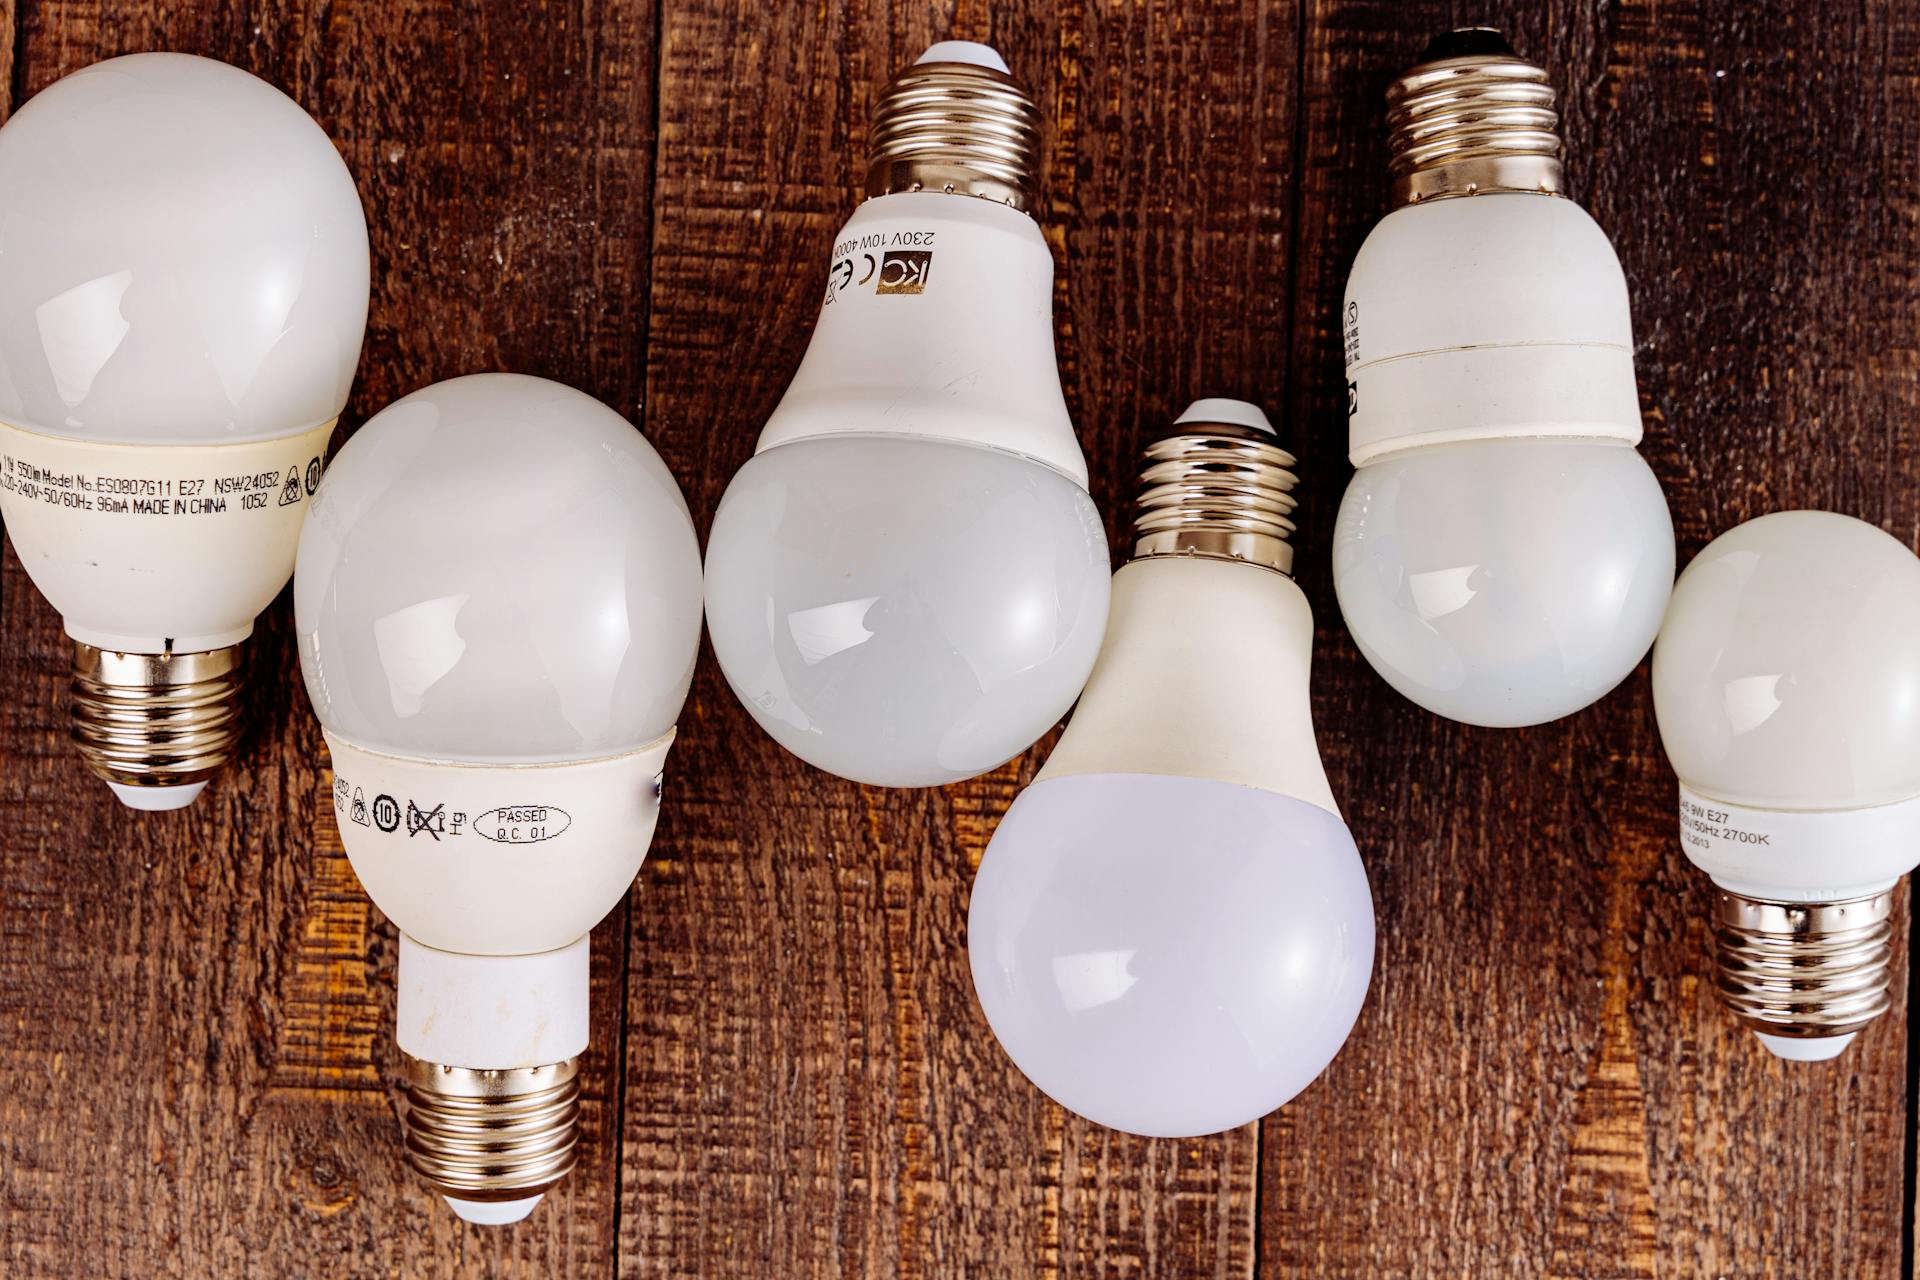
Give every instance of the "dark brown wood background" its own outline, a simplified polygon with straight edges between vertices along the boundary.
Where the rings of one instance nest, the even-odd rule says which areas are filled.
[[[1732,523],[1779,508],[1832,507],[1920,539],[1920,14],[1895,0],[1818,3],[1142,3],[769,5],[758,0],[587,0],[458,6],[439,0],[0,2],[0,112],[96,58],[158,48],[215,55],[284,87],[332,132],[360,183],[375,248],[372,323],[347,426],[430,380],[502,368],[571,382],[626,412],[664,452],[703,527],[806,346],[831,235],[858,198],[866,105],[893,70],[945,35],[994,40],[1050,118],[1042,222],[1057,255],[1060,365],[1111,534],[1121,530],[1139,443],[1197,394],[1261,400],[1304,460],[1303,582],[1320,618],[1314,709],[1327,764],[1371,873],[1381,936],[1372,994],[1352,1041],[1321,1082],[1268,1122],[1203,1142],[1137,1141],[1068,1117],[1029,1088],[994,1047],[972,998],[963,938],[969,879],[995,822],[1052,741],[987,777],[936,792],[867,791],[805,769],[756,730],[704,659],[671,764],[670,802],[638,888],[598,931],[584,1163],[524,1226],[465,1229],[402,1168],[390,1034],[395,935],[360,894],[331,827],[321,740],[299,682],[285,599],[260,624],[248,753],[185,815],[137,816],[113,804],[63,742],[66,657],[57,619],[6,552],[0,646],[0,1272],[8,1276],[390,1275],[839,1277],[1912,1276],[1915,1088],[1902,915],[1897,1006],[1834,1065],[1781,1065],[1715,1008],[1707,980],[1706,883],[1681,859],[1644,671],[1587,713],[1523,733],[1472,730],[1433,719],[1390,694],[1342,632],[1326,569],[1331,521],[1348,474],[1336,314],[1346,265],[1385,201],[1382,87],[1437,29],[1493,16],[1558,82],[1573,189],[1615,239],[1633,288],[1647,454],[1668,491],[1684,559]]]

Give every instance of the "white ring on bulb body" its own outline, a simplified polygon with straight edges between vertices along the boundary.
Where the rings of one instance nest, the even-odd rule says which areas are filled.
[[[404,933],[438,951],[482,955],[527,955],[555,950],[583,937],[626,895],[641,867],[658,820],[664,765],[673,733],[644,748],[601,760],[514,766],[409,759],[367,750],[328,731],[326,738],[334,770],[333,804],[342,842],[364,890]]]
[[[262,441],[198,445],[101,443],[42,434],[0,422],[0,516],[30,579],[61,616],[66,634],[98,648],[126,653],[199,652],[235,645],[251,634],[254,622],[286,584],[334,424],[329,421],[307,431]]]

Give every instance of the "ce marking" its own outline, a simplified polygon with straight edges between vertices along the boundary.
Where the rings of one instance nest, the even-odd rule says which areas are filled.
[[[867,266],[866,274],[862,275],[857,283],[864,286],[873,276],[878,266],[877,259],[871,254],[862,254]],[[851,266],[850,260],[847,265]]]

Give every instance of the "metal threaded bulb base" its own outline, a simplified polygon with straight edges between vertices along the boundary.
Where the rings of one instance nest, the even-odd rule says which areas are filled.
[[[91,770],[111,784],[134,788],[180,787],[204,781],[232,759],[242,729],[241,702],[243,655],[240,645],[193,653],[136,654],[105,650],[76,640],[73,650],[70,692],[71,737]]]
[[[1266,433],[1233,424],[1192,424],[1148,445],[1145,451],[1147,465],[1140,477],[1133,556],[1194,555],[1245,561],[1291,575],[1295,476],[1293,455],[1275,445]]]
[[[569,1172],[576,1164],[580,1121],[578,1059],[528,1068],[481,1070],[447,1066],[405,1056],[405,1144],[410,1165],[442,1194],[459,1201],[486,1202],[519,1200],[545,1192]]]
[[[1718,888],[1713,910],[1717,992],[1736,1017],[1751,1029],[1770,1036],[1801,1039],[1831,1037],[1855,1032],[1888,1008],[1892,891],[1832,903],[1789,903],[1756,898]]]
[[[961,62],[930,62],[909,67],[886,87],[871,112],[867,196],[919,191],[974,195],[1027,212],[1034,202],[1041,119],[1035,103],[1012,77],[992,68]]]
[[[1467,29],[1443,35],[1429,45],[1420,62],[1392,82],[1387,92],[1392,204],[1396,207],[1425,200],[1498,191],[1562,194],[1564,186],[1554,91],[1543,68],[1517,56],[1498,33],[1487,29]]]

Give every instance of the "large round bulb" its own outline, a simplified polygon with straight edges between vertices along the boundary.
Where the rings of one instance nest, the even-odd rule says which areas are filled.
[[[633,884],[657,820],[663,766],[690,680],[700,633],[700,566],[692,519],[674,479],[653,448],[616,413],[580,392],[536,378],[493,373],[439,383],[395,402],[368,422],[343,449],[321,487],[299,548],[294,597],[303,671],[333,759],[337,818],[347,853],[367,893],[401,930],[397,1037],[407,1060],[409,1152],[416,1166],[469,1221],[512,1221],[571,1166],[577,1134],[578,1057],[588,1041],[588,932]]]
[[[1029,1080],[1068,1109],[1115,1129],[1152,1136],[1195,1136],[1246,1124],[1286,1103],[1322,1073],[1345,1041],[1364,1001],[1374,954],[1374,920],[1365,871],[1328,788],[1312,733],[1307,682],[1314,626],[1305,598],[1290,578],[1291,457],[1268,442],[1271,429],[1253,405],[1203,400],[1181,418],[1185,429],[1149,448],[1135,557],[1114,576],[1113,619],[1093,676],[1057,749],[1000,823],[982,860],[970,904],[969,945],[975,989],[994,1035]]]
[[[1616,442],[1546,438],[1440,444],[1398,452],[1358,469],[1341,504],[1333,545],[1334,579],[1343,617],[1364,657],[1397,691],[1424,708],[1457,721],[1490,726],[1529,725],[1563,717],[1599,699],[1632,671],[1654,640],[1673,580],[1675,551],[1669,512],[1658,483],[1637,450]]]
[[[1110,571],[1103,527],[1087,493],[1067,477],[1015,455],[931,440],[817,438],[760,453],[734,478],[715,516],[708,546],[708,616],[717,655],[735,692],[774,738],[813,765],[843,777],[886,786],[926,786],[955,781],[994,768],[1046,732],[1071,706],[1093,664],[1105,620]]]
[[[874,113],[869,198],[835,240],[825,304],[805,359],[749,461],[728,487],[713,520],[706,563],[708,620],[718,664],[749,712],[780,744],[817,767],[856,781],[889,786],[933,786],[977,775],[1024,751],[1072,706],[1097,655],[1110,593],[1107,545],[1060,389],[1051,339],[1052,255],[1029,215],[1038,113],[990,49],[947,41],[889,86]]]
[[[1825,512],[1797,511],[1766,516],[1734,528],[1711,542],[1680,577],[1653,658],[1654,701],[1663,742],[1680,782],[1681,849],[1714,880],[1719,994],[1772,1051],[1792,1058],[1830,1058],[1889,1003],[1891,886],[1920,860],[1920,560],[1901,542],[1858,519]]]
[[[1543,70],[1519,58],[1495,32],[1477,29],[1443,35],[1388,91],[1396,208],[1370,233],[1351,269],[1342,321],[1349,386],[1350,456],[1357,469],[1336,521],[1332,568],[1341,611],[1362,655],[1403,696],[1446,718],[1486,726],[1534,725],[1575,712],[1603,696],[1635,668],[1653,641],[1673,581],[1674,551],[1670,517],[1658,483],[1634,447],[1641,437],[1626,279],[1604,232],[1563,193],[1554,97]]]
[[[26,571],[59,612],[75,644],[75,737],[88,761],[127,802],[143,809],[183,806],[231,753],[237,733],[240,643],[291,572],[296,540],[360,352],[368,305],[368,236],[353,180],[325,132],[282,92],[243,71],[203,57],[144,53],[87,66],[37,94],[0,129],[0,510]]]

